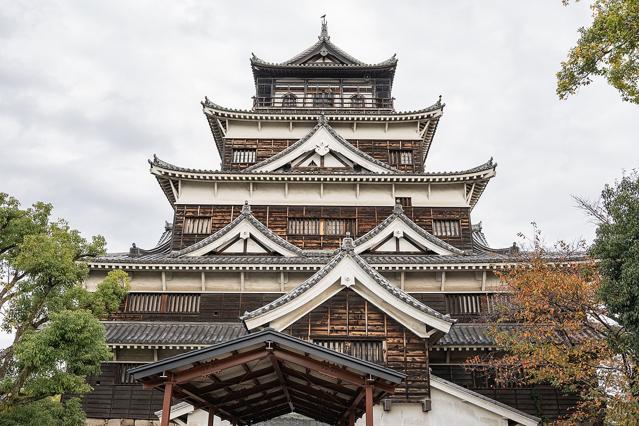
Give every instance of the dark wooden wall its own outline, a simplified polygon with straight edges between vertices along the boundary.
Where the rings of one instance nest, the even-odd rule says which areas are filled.
[[[132,312],[122,312],[123,304],[119,312],[110,315],[110,320],[133,321],[163,321],[186,322],[240,322],[240,316],[247,311],[251,311],[261,307],[281,296],[281,293],[204,293],[200,295],[200,308],[198,313],[156,313],[146,312],[142,313]]]
[[[287,235],[287,218],[351,218],[356,220],[357,226],[357,234],[352,237],[359,237],[372,229],[392,213],[393,207],[388,206],[344,207],[298,206],[275,206],[253,205],[251,209],[255,217],[280,236],[285,239],[303,249],[333,249],[338,248],[343,236]],[[212,233],[227,225],[240,214],[242,206],[216,205],[176,205],[173,229],[173,237],[172,246],[173,250],[179,250],[205,238],[209,234],[183,234],[185,217],[210,217],[212,222]],[[472,244],[470,208],[422,207],[406,206],[404,210],[405,214],[427,231],[432,232],[432,219],[456,219],[460,221],[460,237],[442,237],[443,240],[461,249],[472,249]]]
[[[392,164],[392,166],[402,171],[409,172],[423,172],[423,142],[416,140],[368,140],[355,139],[347,141],[357,148],[376,159],[383,162],[390,164],[390,150],[412,150],[413,164]],[[233,149],[256,149],[256,163],[269,158],[296,142],[298,140],[292,139],[225,139],[223,151],[223,156],[222,169],[226,171],[235,171],[244,169],[254,163],[232,163]]]
[[[408,376],[405,384],[397,388],[394,398],[407,400],[420,400],[430,395],[428,373],[428,358],[427,341],[416,336],[400,324],[351,290],[345,289],[290,326],[285,332],[299,338],[307,340],[330,337],[357,338],[375,338],[386,342],[386,353],[385,366],[403,372]]]
[[[154,412],[162,409],[163,392],[155,390],[144,390],[141,384],[133,384],[129,383],[121,384],[119,379],[120,373],[119,369],[128,364],[104,363],[102,367],[102,375],[95,377],[88,377],[87,382],[94,390],[82,398],[82,406],[88,418],[115,419],[119,418],[136,419],[158,419]]]

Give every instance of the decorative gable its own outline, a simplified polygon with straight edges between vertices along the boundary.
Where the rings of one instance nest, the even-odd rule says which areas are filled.
[[[464,255],[463,251],[434,236],[422,228],[405,215],[402,206],[397,204],[391,215],[370,231],[354,241],[356,254],[386,254],[390,253],[415,254],[460,255]]]
[[[450,318],[425,305],[392,284],[355,253],[352,239],[348,236],[344,241],[342,247],[326,265],[312,276],[290,292],[270,303],[254,311],[245,313],[242,319],[249,330],[267,326],[279,331],[283,330],[308,313],[346,288],[352,290],[420,337],[427,338],[439,332],[448,332],[453,322]]]
[[[217,255],[278,255],[288,257],[298,256],[302,254],[300,249],[275,234],[252,215],[250,207],[246,202],[240,215],[228,225],[206,238],[182,250],[172,253],[171,257],[193,257]]]
[[[245,169],[245,171],[264,172],[299,172],[319,170],[335,171],[385,173],[400,173],[397,169],[375,159],[353,146],[336,132],[327,122],[323,114],[318,123],[308,134],[286,149],[270,158]]]

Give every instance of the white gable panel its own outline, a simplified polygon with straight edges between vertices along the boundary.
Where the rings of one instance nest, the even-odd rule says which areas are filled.
[[[274,252],[289,257],[297,254],[288,249],[279,245],[266,236],[247,219],[245,219],[236,226],[232,231],[227,233],[219,238],[197,249],[186,254],[186,256],[193,257],[206,255],[207,253],[218,251],[226,245],[230,243],[239,236],[248,237],[252,238],[258,241],[265,247]],[[239,253],[243,252],[243,247],[244,241],[242,239],[234,243],[223,252],[227,253]],[[248,245],[249,249],[249,253],[265,253],[264,248],[259,246],[255,241],[249,241]]]
[[[416,231],[403,221],[400,217],[396,217],[391,223],[375,236],[354,248],[357,254],[371,250],[384,241],[390,235],[396,235],[396,234],[408,236],[413,241],[419,245],[419,250],[424,251],[431,251],[441,255],[450,255],[454,253],[445,247],[427,239]],[[415,251],[416,246],[404,238],[400,238],[400,250],[405,251]],[[394,242],[394,238],[390,238],[394,246],[388,251],[395,251]],[[388,242],[382,245],[382,247],[388,247]],[[378,251],[385,251],[380,249]]]
[[[389,173],[389,168],[376,163],[358,152],[356,148],[344,146],[349,142],[339,140],[335,135],[328,131],[325,125],[320,125],[305,141],[290,151],[263,164],[251,169],[251,171],[262,172],[272,172],[283,168],[287,163],[294,164],[310,152],[315,150],[314,160],[317,164],[319,157],[335,152],[342,157],[348,159],[351,163],[359,165],[365,170],[377,173]],[[335,161],[342,166],[344,166],[334,158],[331,162]]]

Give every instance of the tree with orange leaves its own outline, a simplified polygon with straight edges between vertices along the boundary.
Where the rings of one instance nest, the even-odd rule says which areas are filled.
[[[636,390],[635,368],[637,359],[633,354],[620,349],[628,346],[622,344],[627,338],[627,331],[612,319],[600,296],[601,281],[597,262],[562,245],[553,254],[543,249],[540,236],[536,230],[533,248],[519,266],[500,274],[503,290],[511,295],[500,304],[491,333],[499,352],[480,357],[475,357],[467,361],[469,368],[494,375],[497,384],[550,384],[564,392],[578,395],[581,401],[566,421],[614,424],[637,424],[639,417],[639,401]]]

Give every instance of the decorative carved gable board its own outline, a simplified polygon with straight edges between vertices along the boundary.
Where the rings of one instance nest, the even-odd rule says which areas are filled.
[[[245,171],[256,172],[272,172],[291,171],[309,169],[329,169],[333,170],[340,169],[351,171],[365,171],[375,173],[398,173],[396,169],[371,157],[353,146],[345,140],[333,129],[323,121],[313,128],[307,135],[285,150],[270,158],[245,169]]]
[[[355,252],[359,254],[368,253],[399,253],[412,254],[417,253],[421,254],[460,255],[464,252],[456,248],[427,232],[404,214],[402,208],[398,205],[390,216],[373,229],[355,241]]]
[[[300,256],[303,252],[297,247],[278,236],[253,216],[249,207],[246,203],[240,215],[229,224],[208,237],[182,250],[172,253],[172,257],[196,257],[217,254],[222,255],[226,254],[230,255],[247,254],[252,255],[265,254],[289,257]]]
[[[421,338],[427,338],[438,332],[448,332],[452,322],[445,316],[419,302],[390,283],[353,252],[340,251],[328,264],[302,284],[280,298],[250,313],[246,313],[242,318],[249,331],[266,325],[280,332],[346,288],[351,289],[379,309],[406,327]]]

